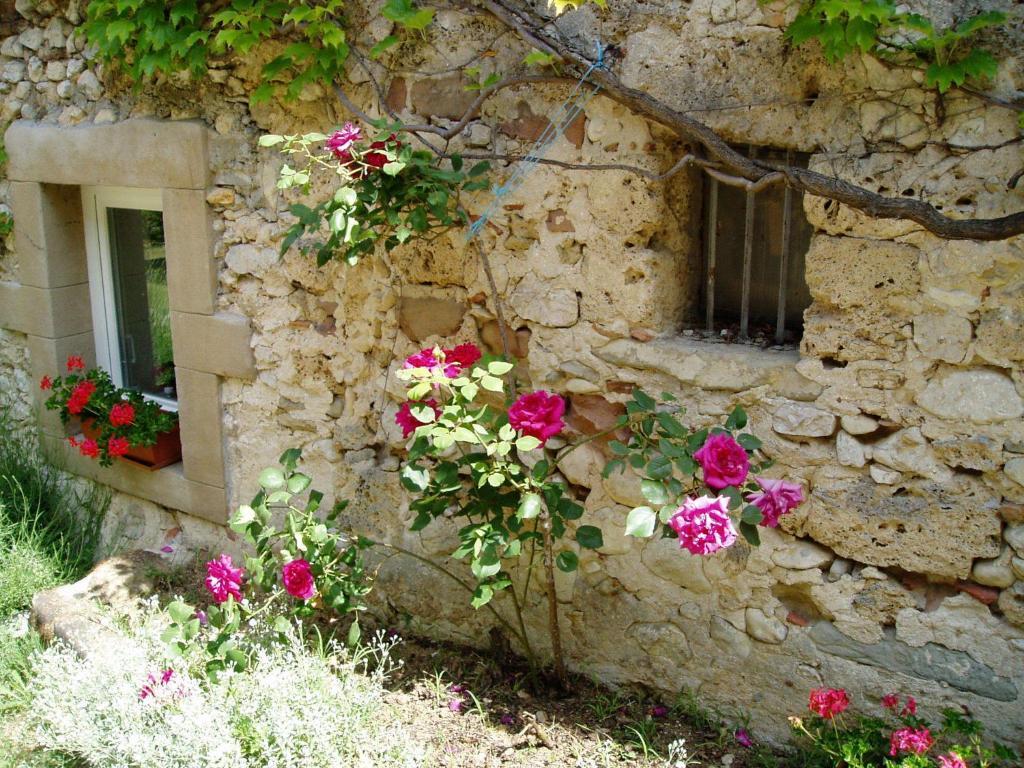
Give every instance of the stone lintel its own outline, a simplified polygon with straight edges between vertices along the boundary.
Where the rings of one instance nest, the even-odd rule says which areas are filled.
[[[151,188],[206,189],[210,175],[207,160],[208,129],[200,122],[133,119],[115,124],[66,127],[23,120],[15,121],[6,132],[5,140],[9,158],[7,175],[10,180],[70,185],[97,185]]]

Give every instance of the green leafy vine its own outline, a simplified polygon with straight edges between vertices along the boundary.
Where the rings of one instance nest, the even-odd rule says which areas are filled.
[[[954,86],[962,86],[970,81],[992,78],[998,70],[998,61],[990,51],[976,44],[976,35],[983,30],[1002,25],[1008,20],[1006,14],[998,11],[981,12],[945,28],[939,28],[931,18],[908,12],[891,0],[802,0],[799,12],[786,31],[787,38],[796,46],[817,39],[827,60],[834,62],[858,51],[884,59],[912,65],[924,69],[925,85],[944,93]]]

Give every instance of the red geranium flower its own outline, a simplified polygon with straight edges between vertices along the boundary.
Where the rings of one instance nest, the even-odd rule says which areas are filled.
[[[51,389],[53,384],[52,379],[48,376],[44,375],[41,380],[39,385],[41,390],[47,390]]]
[[[135,409],[131,403],[124,402],[113,405],[110,411],[109,417],[111,425],[116,427],[121,426],[129,426],[134,422],[135,416]]]
[[[67,358],[66,367],[69,372],[77,370],[84,370],[86,366],[83,357],[79,355],[71,355]]]
[[[99,447],[96,441],[92,439],[86,438],[80,443],[79,448],[81,455],[91,458],[97,458],[99,455]]]
[[[823,688],[810,691],[809,708],[824,719],[830,719],[846,710],[849,706],[849,699],[845,689],[836,689]]]
[[[110,456],[122,456],[128,453],[130,448],[129,441],[123,437],[112,437],[108,442],[107,451]]]
[[[87,404],[91,396],[96,391],[96,386],[92,381],[84,380],[75,385],[67,404],[69,413],[77,415],[81,413],[84,408]]]

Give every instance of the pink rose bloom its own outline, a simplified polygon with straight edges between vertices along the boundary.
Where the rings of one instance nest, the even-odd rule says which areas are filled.
[[[945,755],[941,755],[937,758],[938,760],[939,768],[968,768],[967,764],[960,755],[951,752]]]
[[[336,131],[329,136],[325,144],[326,148],[339,160],[346,162],[351,160],[351,155],[349,151],[352,146],[361,136],[360,128],[352,123],[346,122],[342,129]]]
[[[811,691],[809,699],[809,709],[825,719],[830,719],[846,710],[849,705],[849,699],[845,689],[820,688]]]
[[[470,343],[465,343],[450,349],[441,349],[441,360],[436,356],[434,348],[427,348],[408,357],[404,364],[403,368],[427,368],[435,371],[443,366],[444,375],[449,378],[457,378],[464,368],[468,368],[481,358],[481,352],[476,346]]]
[[[746,500],[759,508],[763,516],[761,525],[772,528],[776,527],[781,516],[787,513],[804,501],[804,494],[800,484],[777,479],[762,477],[758,477],[754,479],[762,490],[758,492],[747,494]]]
[[[746,451],[729,434],[711,434],[704,444],[692,457],[703,467],[705,485],[715,490],[720,490],[728,486],[739,486],[744,482],[749,471],[749,460]]]
[[[229,597],[233,597],[236,601],[241,601],[242,597],[241,589],[244,570],[234,566],[231,556],[223,553],[219,558],[206,563],[207,575],[205,582],[205,586],[212,596],[215,602],[219,604],[225,602]]]
[[[728,514],[728,499],[722,496],[716,497],[703,496],[695,499],[689,498],[678,508],[669,521],[669,525],[676,533],[679,538],[681,547],[696,555],[709,555],[732,545],[737,540],[737,533]]]
[[[302,600],[309,600],[316,594],[316,590],[309,562],[303,559],[297,559],[285,564],[282,569],[282,579],[286,592],[293,597]]]
[[[933,744],[933,740],[929,730],[925,728],[916,729],[912,728],[901,728],[892,733],[890,740],[890,756],[896,756],[902,752],[910,752],[916,754],[923,754],[929,750]]]
[[[403,367],[407,369],[414,368],[428,368],[432,369],[439,366],[440,362],[435,355],[433,348],[426,348],[408,357],[405,361]]]
[[[542,445],[551,437],[559,433],[565,427],[562,417],[565,411],[565,402],[561,397],[542,390],[538,390],[519,397],[508,410],[509,424],[524,435],[530,435],[540,440]]]
[[[408,438],[418,427],[422,426],[425,422],[421,422],[412,415],[412,406],[427,405],[433,409],[435,414],[435,419],[441,416],[441,410],[434,399],[430,399],[425,401],[407,402],[403,403],[395,415],[395,422],[402,428],[403,438]]]

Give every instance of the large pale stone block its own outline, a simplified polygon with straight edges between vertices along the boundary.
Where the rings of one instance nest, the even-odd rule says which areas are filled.
[[[706,343],[679,338],[669,338],[644,343],[630,339],[617,339],[593,351],[597,357],[610,363],[643,370],[654,370],[671,376],[684,384],[688,384],[711,390],[742,391],[768,382],[783,369],[792,369],[800,358],[795,351],[764,350],[743,346]]]
[[[936,312],[919,316],[914,319],[914,341],[919,350],[927,357],[953,363],[959,363],[964,360],[972,337],[972,325],[968,319],[946,312]]]
[[[181,427],[184,474],[187,479],[213,486],[225,486],[225,476],[222,419],[223,415],[220,398],[220,381],[216,375],[176,366],[176,380],[179,402],[179,418]]]
[[[919,251],[912,246],[880,240],[819,236],[812,240],[811,247],[806,256],[806,277],[808,286],[815,300],[838,308],[870,307],[882,310],[898,296],[916,294],[921,279],[918,270]]]
[[[89,295],[89,285],[85,283],[52,289],[46,289],[0,281],[0,326],[32,335],[53,338],[75,335],[91,331],[92,327],[91,305]]]
[[[1015,419],[1024,414],[1024,402],[1010,378],[996,371],[995,370],[950,370],[932,379],[916,399],[920,406],[933,415],[953,421],[967,421],[983,424]]]
[[[209,315],[214,314],[217,288],[216,264],[214,259],[212,222],[205,199],[205,192],[200,190],[163,189],[163,198],[169,307],[174,311]]]
[[[579,318],[579,302],[575,292],[571,287],[559,281],[548,281],[532,273],[526,276],[520,281],[509,300],[511,307],[521,317],[549,327],[569,327],[575,325]]]
[[[207,128],[198,122],[136,119],[109,125],[89,124],[68,128],[22,120],[12,123],[5,136],[9,156],[8,177],[12,180],[71,185],[98,185],[161,188],[205,189],[208,185]]]
[[[773,413],[772,427],[774,431],[781,434],[804,437],[830,437],[835,431],[837,420],[835,415],[811,405],[797,402],[783,402]]]
[[[152,501],[163,506],[221,524],[226,523],[228,516],[227,498],[224,488],[191,481],[185,477],[181,463],[155,471],[139,467],[123,462],[116,462],[110,467],[102,467],[94,460],[81,456],[63,441],[54,437],[44,436],[44,440],[50,450],[57,451],[69,472],[91,479],[128,494]]]
[[[19,259],[19,280],[22,285],[44,288],[56,288],[84,283],[88,280],[80,189],[76,187],[38,184],[29,182],[11,182],[11,209],[17,224],[15,228],[15,244]]]
[[[891,486],[877,484],[866,478],[820,481],[806,503],[802,520],[796,513],[792,524],[783,517],[783,525],[829,547],[841,556],[858,562],[882,567],[896,566],[907,571],[949,578],[968,578],[975,559],[996,557],[1000,551],[1001,522],[997,512],[999,500],[979,483],[968,480],[941,482],[902,479],[900,493],[894,494]]]
[[[413,341],[420,341],[432,336],[446,337],[455,333],[461,327],[467,306],[465,302],[443,297],[421,296],[402,296],[399,307],[399,324],[403,332]]]
[[[250,379],[255,376],[255,364],[251,343],[251,331],[248,318],[232,313],[219,313],[212,315],[204,315],[171,311],[171,319],[175,364],[189,369],[231,377]]]

